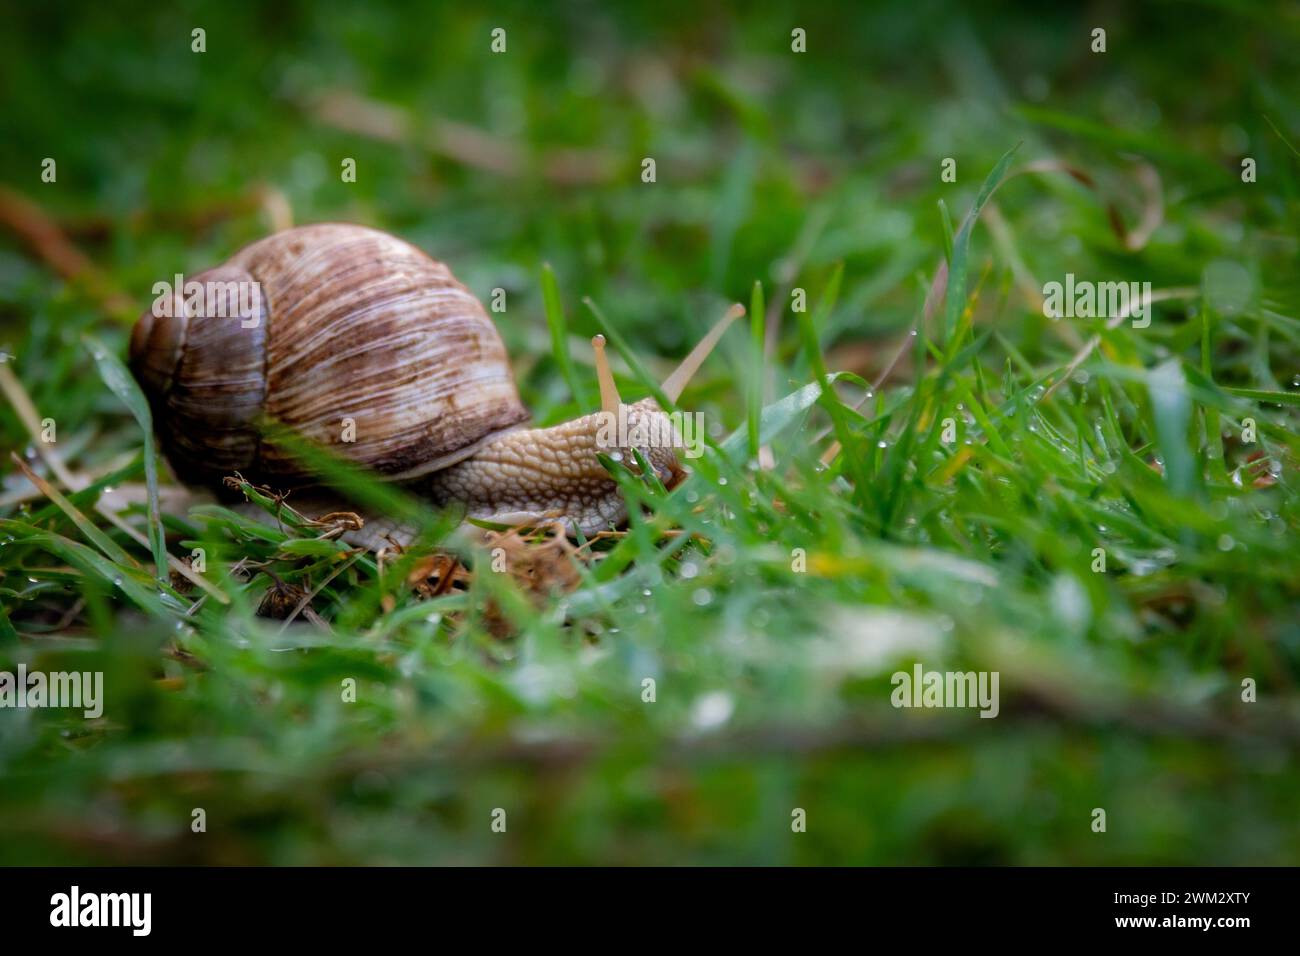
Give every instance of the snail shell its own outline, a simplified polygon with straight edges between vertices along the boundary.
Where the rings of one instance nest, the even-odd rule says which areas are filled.
[[[179,477],[190,483],[214,485],[236,470],[258,481],[295,481],[305,477],[299,465],[260,435],[259,422],[265,415],[393,480],[411,479],[462,461],[492,436],[529,418],[519,398],[502,339],[481,304],[442,264],[406,242],[379,231],[350,224],[322,224],[289,229],[245,247],[224,264],[191,278],[205,289],[203,309],[188,308],[174,289],[174,307],[146,311],[132,330],[130,363],[150,400],[163,447]],[[255,283],[260,295],[240,295],[241,283]],[[346,418],[354,421],[354,441],[344,441]]]

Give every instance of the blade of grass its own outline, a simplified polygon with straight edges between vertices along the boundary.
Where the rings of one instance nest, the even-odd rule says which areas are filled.
[[[10,621],[7,610],[2,602],[0,605],[0,648],[12,647],[17,646],[20,642],[20,637]]]
[[[938,204],[944,241],[945,261],[951,264],[954,242],[954,231],[950,212],[944,200],[940,199]]]
[[[590,297],[584,297],[582,301],[599,324],[603,333],[627,363],[634,375],[650,392],[663,410],[670,411],[677,407],[661,390],[659,385],[640,361],[614,326]]]
[[[100,495],[107,489],[120,486],[137,478],[143,469],[143,456],[138,454],[124,467],[104,475],[85,487],[68,495],[68,500],[81,510],[94,507]],[[29,515],[27,519],[31,524],[40,527],[62,512],[57,505],[51,503]]]
[[[79,480],[71,474],[61,460],[40,437],[40,417],[21,383],[5,363],[0,363],[0,387],[26,429],[33,442],[33,446],[55,476],[71,491],[82,491],[88,483]],[[218,588],[173,555],[167,555],[170,568],[204,590],[221,604],[230,604],[230,598]],[[102,500],[94,506],[101,516],[143,547],[149,548],[148,539],[120,517]]]
[[[1279,405],[1300,406],[1300,392],[1290,392],[1227,386],[1221,386],[1225,392],[1260,403],[1274,403]]]
[[[168,580],[168,569],[167,553],[160,515],[157,466],[151,411],[148,402],[130,374],[113,352],[91,336],[85,335],[82,341],[89,349],[97,364],[101,378],[125,405],[135,418],[143,433],[145,474],[147,492],[149,537],[155,561],[155,575],[161,583]]]
[[[1215,479],[1222,484],[1227,479],[1221,430],[1220,413],[1212,405],[1203,405],[1206,448],[1206,453]],[[1211,337],[1211,311],[1208,306],[1201,312],[1201,371],[1208,380],[1213,381]]]
[[[86,574],[100,578],[107,584],[119,589],[140,608],[156,616],[165,617],[168,613],[156,593],[145,587],[135,577],[144,575],[143,571],[124,568],[102,556],[92,548],[57,534],[40,530],[20,521],[0,518],[0,530],[14,537],[16,543],[28,543],[41,548],[69,562]]]
[[[544,308],[551,339],[552,351],[575,401],[583,409],[594,408],[594,400],[585,382],[577,375],[568,346],[567,324],[556,278],[553,270],[549,263],[542,266],[541,285]]]
[[[1005,153],[985,179],[980,189],[973,207],[967,215],[954,239],[947,285],[944,330],[944,343],[952,336],[965,303],[965,294],[968,266],[969,243],[974,226],[985,204],[1001,183],[1012,160],[1022,144],[1018,143]]]
[[[763,349],[764,341],[764,291],[761,281],[756,280],[752,289],[750,312],[751,325],[750,374],[747,416],[750,458],[756,461],[761,446],[760,437],[760,423],[765,374]]]
[[[823,389],[823,384],[813,382],[794,391],[762,409],[759,424],[759,437],[761,444],[766,445],[787,429],[804,413],[816,403]],[[721,450],[734,462],[747,447],[748,427],[734,431],[720,444]],[[836,381],[848,377],[846,373],[836,373],[827,377],[824,387],[828,388]]]
[[[1158,440],[1165,459],[1164,474],[1170,490],[1176,495],[1189,496],[1194,493],[1196,483],[1195,464],[1188,442],[1188,429],[1191,417],[1191,401],[1180,363],[1174,358],[1159,366],[1150,373],[1148,385]]]
[[[42,477],[35,473],[16,453],[10,452],[10,458],[23,474],[70,519],[82,534],[112,561],[127,568],[139,568],[139,564],[124,551],[70,502],[67,498]]]
[[[266,439],[301,462],[309,473],[319,476],[326,485],[365,508],[382,515],[414,524],[423,529],[436,521],[432,509],[398,485],[385,479],[326,447],[306,439],[292,429],[273,421],[264,421],[261,427]]]

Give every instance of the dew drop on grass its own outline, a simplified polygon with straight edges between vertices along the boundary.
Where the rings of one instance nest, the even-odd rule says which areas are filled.
[[[680,569],[680,576],[685,579],[691,579],[697,576],[699,572],[698,565],[691,561],[686,561],[681,564]]]
[[[1219,536],[1217,543],[1219,550],[1224,551],[1229,551],[1233,549],[1235,545],[1234,539],[1229,534],[1223,534]]]
[[[1135,558],[1130,561],[1128,569],[1129,573],[1137,577],[1144,577],[1149,575],[1160,569],[1161,565],[1158,562],[1141,558]]]
[[[712,595],[709,589],[701,588],[695,591],[692,598],[694,604],[701,607],[709,605],[712,601]]]
[[[699,501],[699,496],[697,492],[693,490],[689,490],[685,495],[687,502],[691,503],[695,503]]]
[[[718,480],[718,484],[721,486],[725,486],[729,483],[725,477],[720,477]]]
[[[623,459],[621,452],[615,451],[610,454],[610,459],[616,462],[621,462]]]
[[[725,691],[712,691],[703,695],[695,701],[691,709],[691,722],[697,729],[706,730],[720,726],[729,720],[734,710],[734,700],[731,695]]]

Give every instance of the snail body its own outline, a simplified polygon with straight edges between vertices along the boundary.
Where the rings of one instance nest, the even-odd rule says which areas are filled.
[[[279,488],[312,485],[311,473],[262,434],[267,418],[362,465],[386,480],[401,482],[438,505],[462,505],[470,516],[508,523],[559,520],[588,535],[626,519],[622,495],[596,455],[616,451],[597,442],[603,414],[619,411],[625,420],[672,432],[667,417],[652,398],[625,406],[618,397],[598,336],[595,342],[603,410],[546,429],[522,427],[530,416],[519,397],[503,342],[483,306],[443,265],[404,241],[380,231],[349,224],[321,224],[288,229],[247,246],[226,262],[159,297],[137,322],[131,337],[130,364],[152,406],[162,448],[181,481],[215,488],[233,471]],[[673,400],[733,317],[734,309],[663,387]],[[666,485],[676,484],[683,473],[672,446],[639,449]]]

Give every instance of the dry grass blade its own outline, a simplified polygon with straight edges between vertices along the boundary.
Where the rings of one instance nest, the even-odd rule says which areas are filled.
[[[1061,372],[1059,376],[1047,389],[1042,396],[1043,400],[1051,397],[1060,386],[1071,377],[1076,370],[1091,354],[1100,343],[1102,337],[1096,333],[1085,343]],[[1139,300],[1143,309],[1158,301],[1192,298],[1200,295],[1200,289],[1193,287],[1180,287],[1171,289],[1153,291],[1148,295],[1144,294]],[[1106,330],[1113,330],[1123,324],[1132,314],[1134,303],[1130,302],[1114,317],[1107,321]]]
[[[389,143],[408,143],[414,141],[430,152],[464,165],[511,178],[524,176],[537,167],[547,181],[567,185],[587,184],[608,181],[614,174],[617,163],[613,155],[605,151],[574,149],[550,149],[542,152],[536,165],[527,150],[514,141],[500,137],[468,124],[434,116],[419,121],[401,108],[373,100],[347,90],[333,89],[312,98],[306,104],[307,111],[320,121],[339,129]]]
[[[40,440],[40,419],[34,405],[22,384],[5,363],[0,363],[0,387],[31,437],[34,447],[49,469],[68,490],[75,492],[87,487],[89,482],[76,478],[47,444]],[[223,605],[231,603],[229,597],[175,556],[168,554],[167,559],[170,568],[205,591]],[[114,510],[101,500],[96,505],[96,511],[116,527],[146,549],[151,548],[148,539],[117,514]]]
[[[0,186],[0,222],[23,240],[39,258],[65,279],[83,286],[105,311],[119,318],[134,318],[135,308],[132,299],[113,285],[112,281],[91,262],[68,238],[59,226],[38,205],[6,187]]]
[[[11,452],[10,457],[12,461],[31,483],[36,487],[68,517],[91,543],[95,544],[106,557],[118,564],[137,569],[141,566],[103,533],[94,523],[89,521],[71,502],[48,482],[36,473],[15,453]]]

